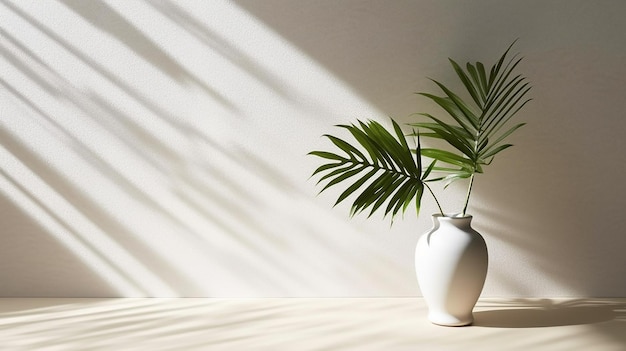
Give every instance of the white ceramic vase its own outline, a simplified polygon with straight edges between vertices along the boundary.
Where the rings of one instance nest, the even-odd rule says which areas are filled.
[[[432,323],[447,326],[459,326],[468,325],[473,322],[472,311],[481,293],[486,277],[488,265],[488,256],[486,244],[482,236],[471,227],[472,216],[456,217],[450,217],[439,215],[433,215],[433,228],[421,236],[418,242],[416,250],[416,270],[418,282],[429,311],[428,318]]]

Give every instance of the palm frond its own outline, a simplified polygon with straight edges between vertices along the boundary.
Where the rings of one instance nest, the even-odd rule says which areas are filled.
[[[320,175],[319,182],[328,181],[320,192],[352,178],[356,179],[347,186],[338,197],[335,206],[354,194],[354,199],[351,208],[351,216],[369,209],[369,217],[379,209],[384,209],[384,216],[390,215],[393,219],[401,210],[403,214],[414,199],[416,210],[419,211],[424,186],[421,160],[419,156],[419,141],[417,148],[413,150],[409,147],[404,134],[398,124],[392,120],[393,130],[391,133],[378,122],[372,120],[364,122],[359,120],[357,124],[337,126],[349,131],[354,140],[352,144],[345,140],[332,135],[324,135],[337,148],[337,152],[319,151],[313,151],[308,154],[324,159],[326,163],[320,166],[313,172],[313,176]],[[429,167],[426,177],[432,170],[434,164]]]
[[[450,58],[450,62],[462,85],[472,100],[467,102],[443,84],[433,80],[436,85],[440,88],[444,95],[440,96],[426,93],[419,93],[434,102],[452,118],[452,122],[424,113],[418,114],[428,118],[432,123],[425,122],[415,123],[410,125],[429,131],[422,136],[445,140],[459,155],[453,158],[449,153],[428,150],[425,155],[447,164],[457,166],[464,165],[460,168],[449,170],[450,175],[458,174],[451,179],[467,179],[467,172],[480,173],[483,165],[488,165],[498,153],[510,147],[512,144],[503,144],[504,140],[525,124],[524,123],[503,129],[517,112],[531,100],[525,98],[531,88],[525,77],[513,73],[523,59],[517,55],[508,57],[514,41],[507,49],[497,62],[487,71],[481,62],[467,63],[464,68]]]

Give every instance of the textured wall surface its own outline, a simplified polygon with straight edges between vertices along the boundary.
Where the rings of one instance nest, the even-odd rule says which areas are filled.
[[[470,211],[489,245],[491,264],[483,296],[626,296],[625,172],[626,90],[626,3],[621,1],[328,1],[127,1],[93,2],[65,0],[44,2],[0,0],[0,296],[419,296],[412,260],[418,236],[427,230],[436,207],[427,197],[419,219],[411,211],[391,226],[381,216],[348,218],[348,204],[331,208],[337,192],[319,195],[310,174],[319,162],[305,153],[328,146],[321,134],[337,131],[333,125],[367,117],[388,124],[388,115],[404,123],[413,121],[412,112],[438,112],[414,91],[436,91],[428,76],[459,88],[446,58],[492,63],[513,40],[525,59],[518,69],[533,83],[532,101],[517,118],[529,124],[510,138],[516,146],[504,152],[476,181]],[[451,212],[461,207],[465,184],[458,184],[443,192],[442,201]]]

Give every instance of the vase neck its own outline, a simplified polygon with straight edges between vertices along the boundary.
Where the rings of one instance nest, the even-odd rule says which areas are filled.
[[[456,217],[454,216],[443,216],[439,214],[435,214],[437,215],[433,215],[433,222],[435,226],[453,226],[459,228],[471,228],[471,222],[473,217],[470,215]]]

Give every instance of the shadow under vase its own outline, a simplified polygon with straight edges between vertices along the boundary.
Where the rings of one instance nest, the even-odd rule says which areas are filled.
[[[551,305],[546,307],[530,306],[509,307],[478,311],[474,312],[474,326],[497,328],[528,328],[551,327],[582,325],[608,322],[616,319],[618,315],[615,305],[607,304],[599,304],[597,305]]]

